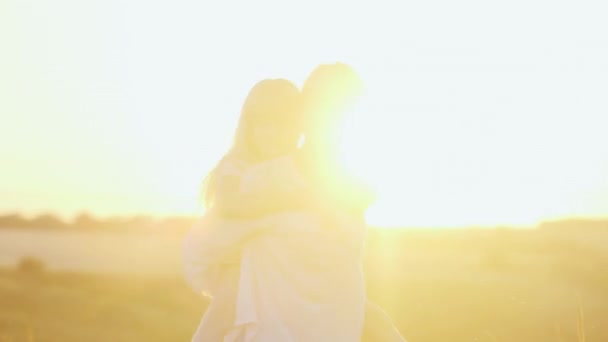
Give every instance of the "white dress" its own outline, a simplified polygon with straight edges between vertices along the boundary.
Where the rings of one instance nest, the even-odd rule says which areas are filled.
[[[277,217],[281,222],[283,228],[250,241],[243,249],[237,300],[235,328],[225,341],[345,341],[360,341],[363,323],[365,302],[365,289],[362,271],[356,255],[342,244],[341,239],[332,232],[322,232],[316,228],[322,225],[311,215],[304,213],[285,213]],[[287,225],[289,232],[282,231]]]
[[[226,226],[211,238],[207,237],[205,245],[227,246],[226,241],[234,241],[240,255],[240,275],[236,292],[235,320],[230,331],[225,335],[224,342],[286,341],[321,342],[325,341],[340,342],[360,341],[363,325],[365,302],[365,289],[360,257],[360,249],[365,228],[363,223],[337,216],[333,225],[329,226],[326,220],[314,213],[290,211],[278,213],[242,224],[249,224],[252,230],[264,226],[264,234],[250,237],[243,244]],[[297,181],[298,174],[290,158],[282,158],[256,165],[245,171],[241,185],[242,191],[259,191],[264,194],[269,188],[294,186]],[[227,267],[216,261],[235,253],[233,248],[208,248],[198,260],[205,260],[206,266],[199,266],[198,276],[191,277],[200,279],[190,283],[203,288],[207,287],[211,294],[227,286],[220,281]],[[186,263],[195,264],[196,245],[191,243]],[[197,268],[190,266],[190,272]],[[211,265],[208,260],[215,260]]]

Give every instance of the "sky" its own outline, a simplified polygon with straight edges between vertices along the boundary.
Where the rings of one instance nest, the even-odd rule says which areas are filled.
[[[565,217],[608,217],[608,101],[608,22],[603,15],[608,8],[602,1],[569,2],[540,0],[499,2],[475,1],[312,1],[296,3],[281,1],[67,1],[27,1],[3,0],[0,9],[0,212],[20,211],[29,215],[50,211],[67,218],[85,210],[98,215],[163,214],[190,214],[201,212],[198,196],[201,180],[228,147],[240,108],[249,88],[260,79],[282,77],[300,84],[317,64],[342,61],[354,66],[366,83],[366,93],[349,121],[344,143],[348,164],[378,190],[378,200],[367,215],[371,223],[390,226],[523,225]]]

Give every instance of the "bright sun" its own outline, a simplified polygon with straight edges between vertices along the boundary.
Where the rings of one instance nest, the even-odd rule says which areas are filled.
[[[601,183],[601,169],[583,152],[578,152],[579,160],[572,160],[570,165],[564,165],[561,152],[568,152],[568,145],[560,146],[539,153],[534,147],[539,145],[537,136],[524,131],[514,123],[502,122],[501,131],[494,131],[481,116],[468,116],[452,119],[443,117],[414,115],[409,117],[388,112],[382,113],[368,103],[381,103],[380,98],[361,105],[345,125],[341,147],[345,163],[351,171],[366,181],[377,191],[377,200],[367,213],[368,223],[379,226],[392,227],[414,226],[419,227],[490,226],[506,225],[532,226],[545,219],[575,215],[579,200]],[[582,134],[569,141],[582,141],[586,137]],[[510,136],[513,132],[518,132],[517,140]]]

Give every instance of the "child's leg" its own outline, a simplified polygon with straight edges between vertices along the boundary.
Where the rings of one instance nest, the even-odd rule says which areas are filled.
[[[226,334],[233,328],[235,319],[236,309],[236,302],[240,269],[237,263],[235,266],[226,267],[222,273],[222,277],[218,285],[213,297],[191,342],[223,342]]]
[[[376,305],[368,300],[366,303],[365,313],[364,330],[363,328],[362,342],[405,342],[405,339],[401,335],[386,312]]]

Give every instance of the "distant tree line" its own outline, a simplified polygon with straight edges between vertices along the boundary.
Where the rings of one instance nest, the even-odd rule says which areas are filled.
[[[92,230],[96,229],[113,230],[164,230],[168,229],[173,230],[183,230],[187,229],[196,221],[197,217],[183,216],[155,217],[147,215],[143,215],[116,217],[109,217],[101,218],[86,212],[78,214],[72,221],[66,221],[55,215],[50,213],[43,214],[30,218],[25,217],[18,213],[12,213],[0,215],[0,229],[5,228],[59,229],[79,229]],[[541,222],[536,228],[543,230],[570,232],[577,231],[589,231],[608,230],[608,218],[606,219],[566,219],[554,221]]]
[[[48,213],[29,218],[17,213],[12,213],[0,215],[0,229],[5,228],[53,229],[68,229],[91,230],[99,229],[110,230],[139,230],[137,229],[152,230],[176,229],[178,230],[187,229],[195,222],[196,218],[186,216],[156,217],[145,215],[140,215],[124,217],[107,217],[103,218],[97,217],[89,213],[84,212],[76,216],[73,220],[69,221],[64,220],[53,214]]]
[[[608,230],[608,218],[606,219],[565,219],[545,222],[541,223],[538,227],[539,229],[543,229],[555,231],[562,231],[567,232],[575,230],[596,231],[604,230]]]

